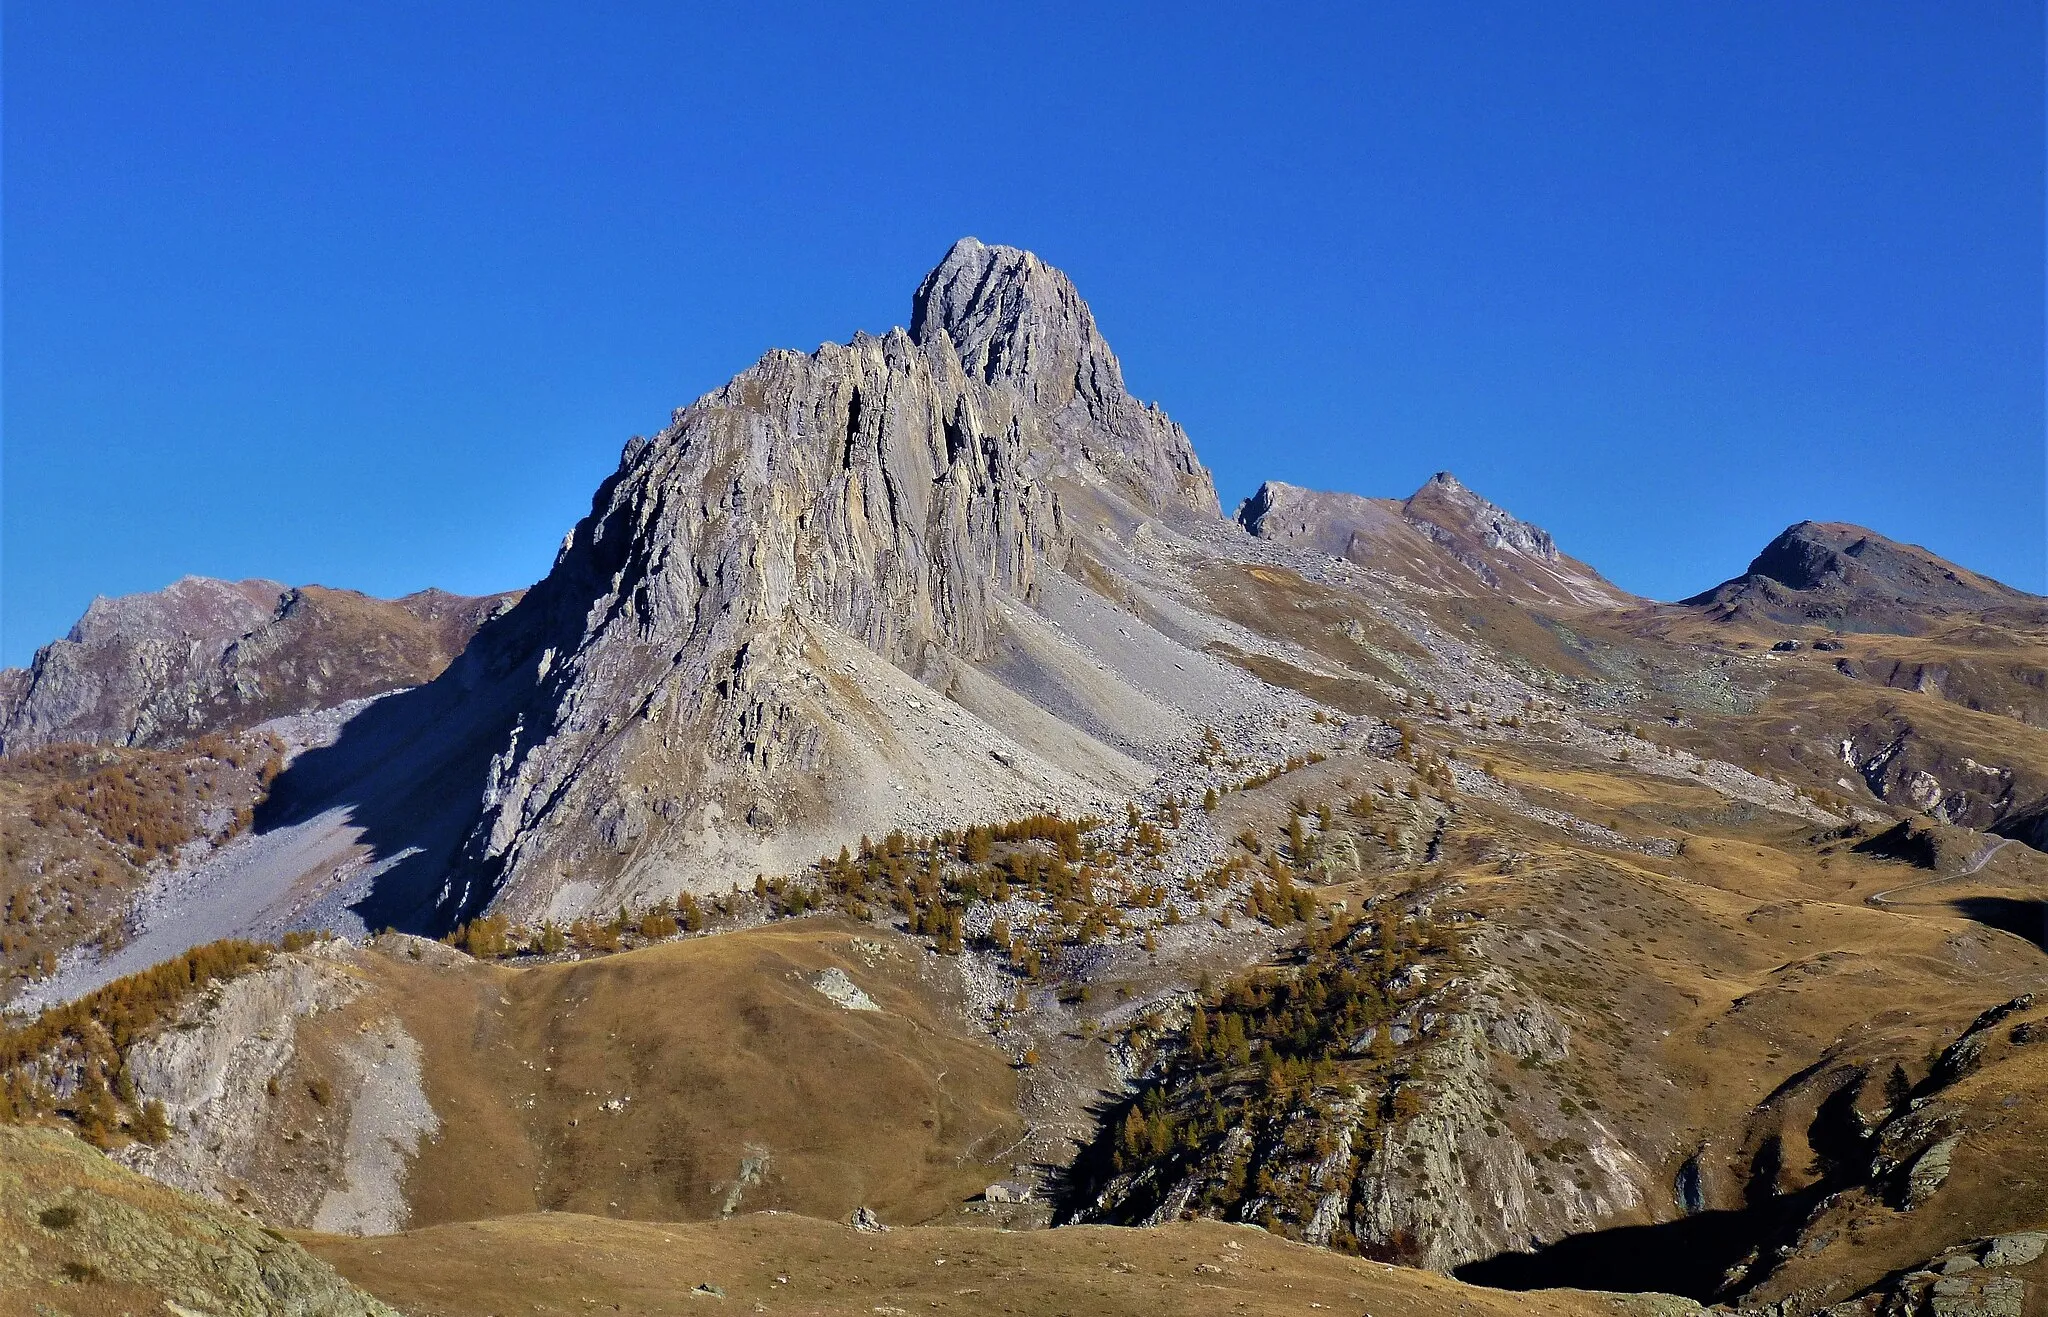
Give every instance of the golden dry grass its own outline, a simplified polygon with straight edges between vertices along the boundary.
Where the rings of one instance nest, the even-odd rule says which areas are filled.
[[[900,1317],[911,1312],[1041,1315],[1236,1317],[1364,1311],[1383,1317],[1519,1314],[1542,1317],[1631,1311],[1634,1304],[1575,1293],[1509,1294],[1469,1287],[1435,1274],[1354,1259],[1283,1241],[1257,1230],[1205,1222],[1144,1229],[1082,1227],[1016,1233],[926,1227],[866,1236],[841,1225],[788,1215],[759,1215],[710,1224],[625,1223],[570,1215],[545,1215],[441,1227],[378,1240],[302,1236],[308,1247],[364,1288],[417,1317],[616,1312],[638,1317],[719,1311]],[[697,1286],[715,1286],[725,1297],[693,1294]]]
[[[810,919],[584,961],[526,969],[474,964],[448,970],[389,957],[373,963],[387,1002],[423,1045],[427,1089],[445,1132],[423,1149],[407,1184],[415,1222],[429,1223],[549,1209],[661,1220],[703,1219],[726,1209],[782,1208],[840,1220],[863,1204],[901,1223],[939,1217],[1009,1169],[999,1156],[1021,1133],[1008,1059],[986,1043],[969,1040],[938,988],[929,953],[912,940],[839,921]],[[884,1009],[846,1011],[809,985],[828,966],[842,969]],[[743,1162],[763,1159],[757,1184],[737,1186]]]

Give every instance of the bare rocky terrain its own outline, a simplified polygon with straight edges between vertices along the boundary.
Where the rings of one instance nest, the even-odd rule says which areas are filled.
[[[1299,544],[1373,568],[1379,574],[1404,578],[1415,586],[1459,594],[1500,593],[1522,602],[1577,607],[1610,607],[1639,602],[1601,578],[1595,570],[1559,552],[1550,534],[1482,498],[1446,472],[1438,474],[1407,500],[1370,499],[1351,494],[1319,492],[1268,480],[1238,511],[1237,521],[1255,537]]]
[[[16,998],[29,978],[39,981],[23,1001],[33,1003],[152,964],[195,944],[244,930],[272,893],[281,867],[273,862],[252,876],[240,863],[275,777],[308,748],[327,745],[378,696],[429,680],[443,670],[483,623],[509,607],[518,594],[471,598],[430,590],[388,602],[341,590],[187,577],[158,592],[96,600],[67,637],[42,648],[29,668],[0,670],[0,893],[0,1001]],[[149,934],[169,910],[190,921],[169,940]]]
[[[1057,1277],[1031,1304],[1117,1310],[1138,1292],[1083,1295],[1077,1266],[1145,1278],[1169,1307],[1278,1302],[1229,1287],[1258,1272],[1372,1311],[1513,1311],[2040,1312],[2042,994],[2048,931],[2048,617],[2043,602],[1860,528],[1802,522],[1729,583],[1675,605],[1635,598],[1448,474],[1401,501],[1265,485],[1229,520],[1185,432],[1125,390],[1118,362],[1069,280],[1028,253],[965,239],[917,289],[909,327],[804,354],[778,351],[627,448],[545,579],[518,597],[420,603],[185,581],[154,602],[109,602],[8,686],[9,891],[26,893],[4,1093],[14,1118],[75,1128],[142,1175],[292,1230],[372,1292],[413,1311],[477,1312],[476,1258],[687,1255],[710,1287],[790,1310],[958,1305],[1026,1269]],[[848,1279],[905,1249],[981,1259],[965,1285],[867,1292]],[[551,1260],[534,1299],[663,1306],[606,1268]],[[777,1281],[786,1229],[836,1269]],[[287,942],[179,972],[197,946]],[[362,618],[392,639],[356,664]]]
[[[468,598],[430,589],[392,601],[319,586],[292,588],[261,580],[230,582],[187,576],[158,592],[96,599],[66,637],[42,648],[29,668],[0,670],[0,754],[14,755],[66,742],[134,746],[169,746],[210,733],[240,730],[277,717],[323,709],[429,680],[463,649],[481,624],[511,605],[518,593]]]

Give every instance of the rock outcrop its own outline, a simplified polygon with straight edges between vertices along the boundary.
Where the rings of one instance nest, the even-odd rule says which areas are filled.
[[[393,1310],[360,1291],[284,1236],[225,1208],[201,1202],[123,1170],[77,1139],[51,1130],[0,1125],[0,1288],[13,1312],[121,1311],[102,1302],[165,1313],[233,1313],[261,1317],[397,1317]]]
[[[1220,1139],[1141,1162],[1138,1169],[1093,1182],[1083,1162],[1076,1219],[1148,1226],[1195,1215],[1258,1223],[1316,1245],[1339,1244],[1374,1256],[1447,1271],[1543,1239],[1579,1233],[1644,1205],[1655,1176],[1645,1163],[1597,1119],[1566,1120],[1554,1091],[1521,1103],[1510,1118],[1498,1075],[1512,1065],[1531,1071],[1563,1061],[1570,1052],[1570,1030],[1544,1001],[1504,971],[1492,969],[1446,990],[1426,993],[1407,1003],[1389,1023],[1368,1029],[1353,1046],[1353,1055],[1366,1055],[1378,1043],[1401,1058],[1390,1086],[1328,1081],[1274,1120],[1268,1112],[1233,1121]],[[1215,1091],[1207,1080],[1177,1086],[1157,1109],[1199,1107]],[[1556,1131],[1574,1127],[1577,1137],[1561,1147]]]
[[[224,1203],[246,1201],[251,1182],[266,1178],[272,1182],[257,1192],[268,1219],[301,1226],[312,1224],[315,1211],[329,1190],[326,1176],[306,1173],[285,1177],[260,1174],[275,1158],[283,1131],[273,1097],[297,1058],[302,1022],[350,1002],[362,988],[345,963],[346,943],[328,943],[300,954],[278,956],[264,967],[220,985],[188,1006],[175,1025],[133,1044],[122,1061],[140,1102],[162,1102],[171,1136],[156,1147],[141,1141],[120,1149],[116,1158],[140,1173],[179,1190]],[[342,1162],[339,1146],[321,1154]]]
[[[14,754],[65,741],[158,747],[279,717],[333,706],[429,680],[441,671],[484,622],[507,607],[516,594],[465,598],[433,589],[390,601],[318,586],[292,588],[267,580],[224,581],[188,576],[159,591],[95,600],[66,637],[39,650],[30,668],[0,671],[0,754]]]

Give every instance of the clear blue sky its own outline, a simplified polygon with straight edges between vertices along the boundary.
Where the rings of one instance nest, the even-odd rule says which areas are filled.
[[[5,7],[4,659],[19,664],[100,594],[155,588],[186,572],[405,591],[503,589],[535,580],[624,443],[775,346],[805,347],[906,321],[914,283],[960,234],[1030,247],[1074,275],[1141,394],[1183,421],[1232,505],[1262,478],[1393,495],[1448,467],[1635,591],[1675,598],[1734,574],[1772,534],[1801,517],[1862,522],[2033,590],[2043,590],[2043,17],[2040,3],[1359,5],[1282,14],[1234,6],[907,6],[487,5],[73,4],[20,0]]]

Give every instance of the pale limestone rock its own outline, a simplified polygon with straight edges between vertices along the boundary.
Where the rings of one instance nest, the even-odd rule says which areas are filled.
[[[829,967],[811,979],[811,987],[843,1009],[857,1011],[879,1011],[881,1007],[842,970],[836,967]]]
[[[1068,279],[1028,253],[965,239],[921,285],[910,328],[803,353],[779,351],[677,415],[658,437],[633,442],[543,583],[460,660],[444,682],[503,708],[476,818],[440,910],[459,917],[490,901],[518,918],[565,912],[556,896],[570,881],[595,882],[604,902],[726,886],[737,877],[815,859],[800,849],[829,817],[838,835],[888,823],[889,806],[854,808],[896,769],[940,759],[915,741],[937,720],[924,700],[894,695],[889,670],[943,687],[973,680],[965,667],[991,657],[1007,625],[1005,600],[1031,602],[1073,551],[1059,480],[1102,491],[1149,516],[1216,517],[1214,489],[1179,426],[1124,393],[1119,366]],[[1001,741],[959,756],[943,789],[911,786],[897,812],[921,806],[965,815],[1003,783],[1036,774],[1038,797],[1057,772]],[[877,699],[920,727],[905,735]]]

